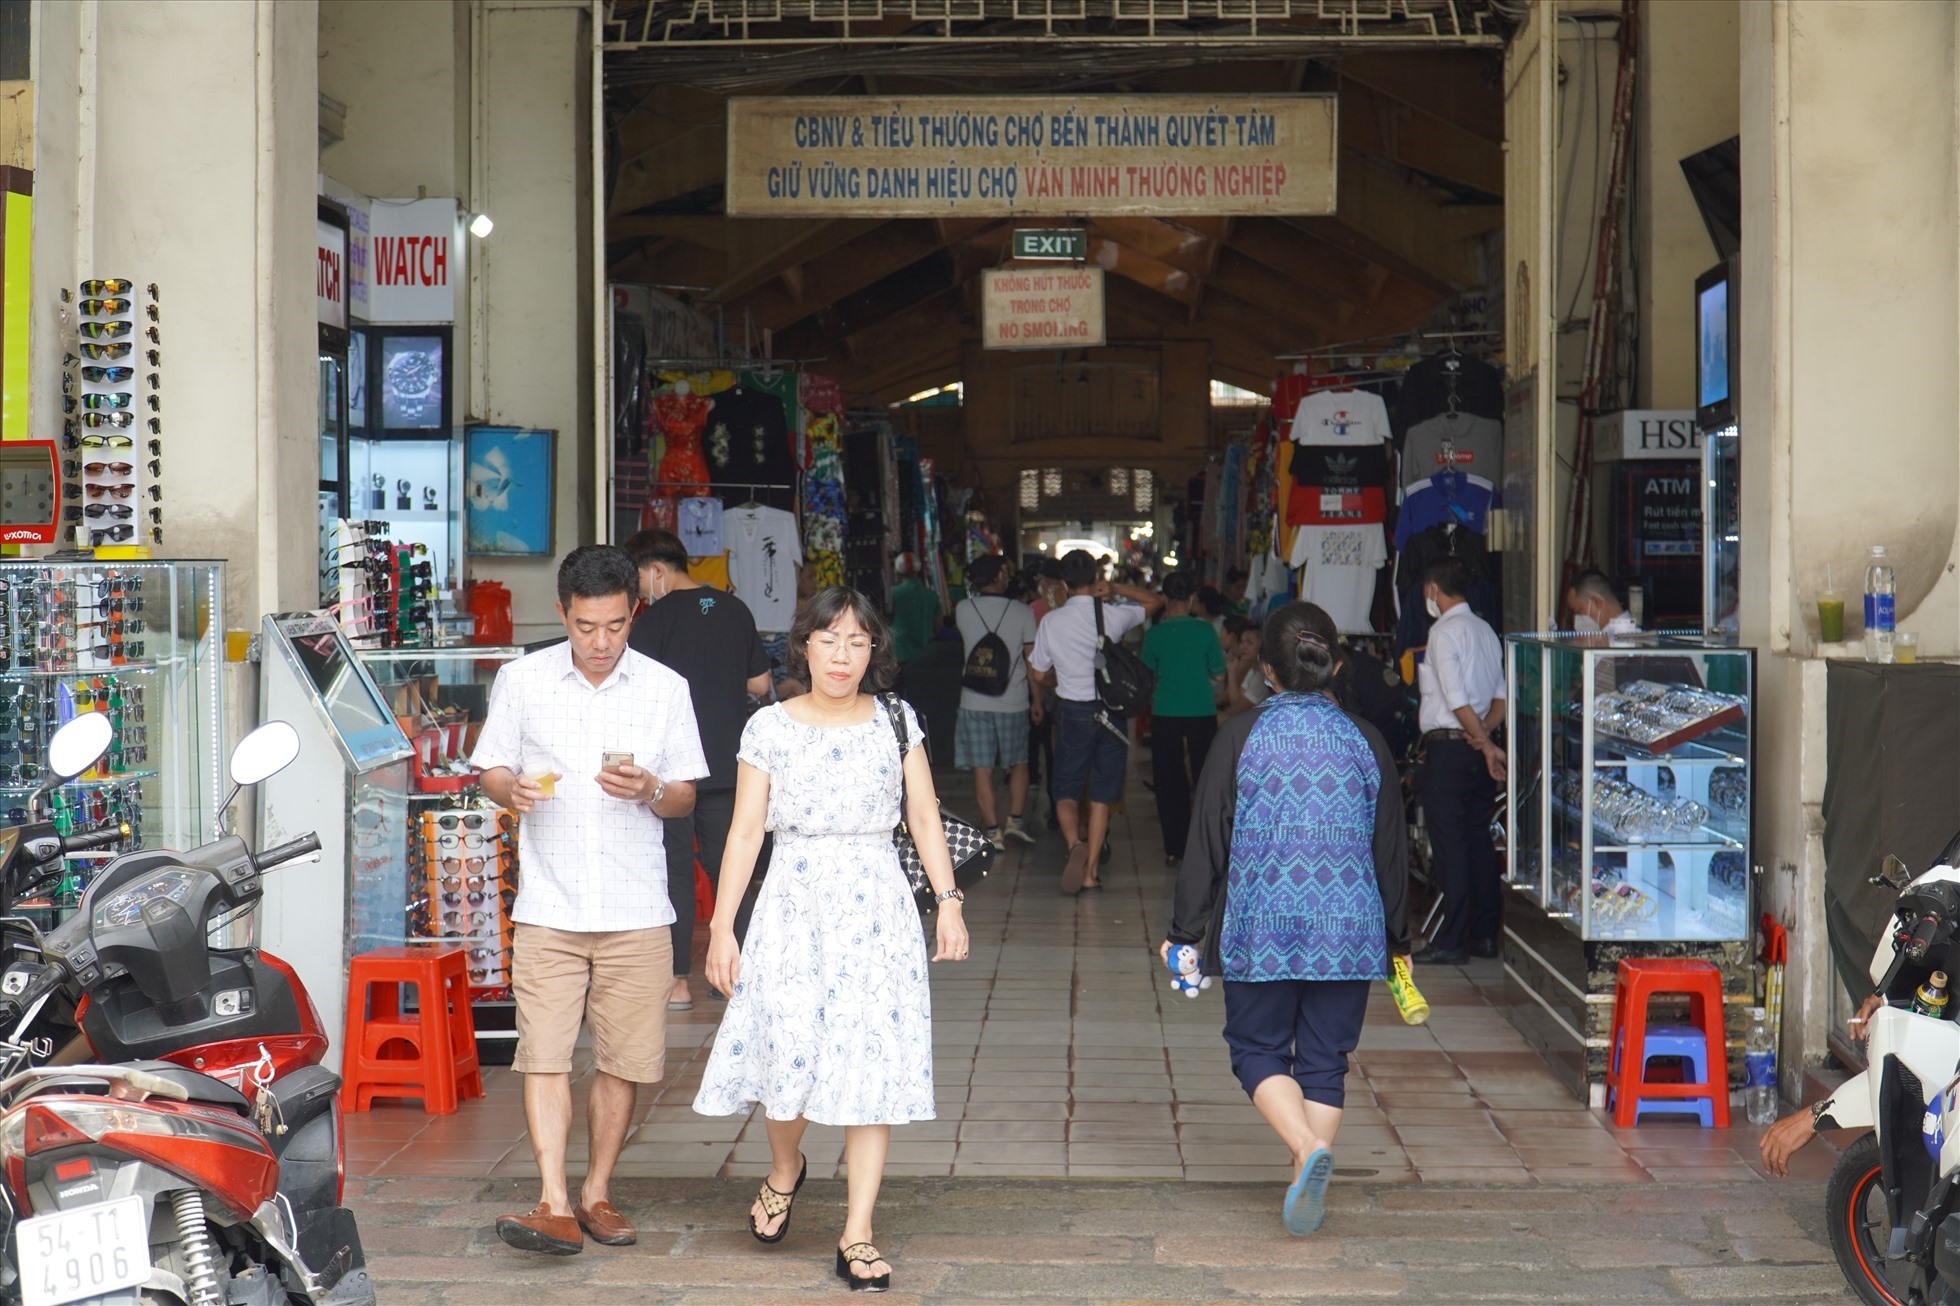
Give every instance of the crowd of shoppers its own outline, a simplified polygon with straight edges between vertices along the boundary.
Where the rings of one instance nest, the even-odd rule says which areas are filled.
[[[560,1255],[637,1236],[607,1192],[639,1085],[662,1077],[665,1012],[690,1008],[697,866],[714,894],[705,967],[711,994],[727,1001],[695,1109],[710,1115],[764,1110],[772,1161],[746,1217],[758,1241],[782,1241],[808,1171],[799,1144],[810,1121],[845,1128],[849,1189],[834,1269],[854,1291],[887,1288],[893,1269],[875,1244],[873,1218],[892,1125],[934,1118],[927,938],[933,962],[965,959],[969,946],[918,711],[895,691],[935,638],[958,638],[965,662],[952,764],[973,774],[974,802],[990,844],[1036,844],[1037,767],[1066,850],[1058,880],[1067,895],[1099,890],[1110,822],[1146,729],[1165,865],[1176,869],[1176,906],[1162,949],[1187,944],[1224,983],[1226,1040],[1235,1074],[1294,1160],[1282,1218],[1295,1234],[1318,1228],[1368,986],[1409,955],[1407,825],[1394,745],[1403,703],[1378,660],[1346,645],[1323,609],[1297,601],[1253,618],[1237,572],[1216,589],[1174,572],[1156,590],[1106,577],[1099,558],[1077,550],[1027,574],[997,556],[975,559],[950,614],[909,555],[900,557],[890,619],[849,588],[814,589],[799,602],[785,657],[772,659],[742,601],[691,579],[685,543],[656,529],[614,547],[575,549],[558,571],[565,640],[501,670],[474,757],[490,799],[520,812],[524,881],[514,911],[513,975],[526,1112],[542,1187],[536,1209],[497,1221],[507,1244]],[[1495,952],[1498,874],[1483,825],[1503,766],[1504,689],[1496,635],[1468,608],[1460,562],[1431,566],[1422,587],[1435,622],[1419,677],[1426,806],[1446,915],[1428,957],[1446,962]],[[591,1155],[575,1202],[565,1175],[573,1049],[583,1027],[592,1040]],[[1146,724],[1116,712],[1098,679],[1122,644],[1153,677]],[[939,905],[925,930],[892,840],[902,814]],[[1584,583],[1574,591],[1603,630],[1622,617]]]

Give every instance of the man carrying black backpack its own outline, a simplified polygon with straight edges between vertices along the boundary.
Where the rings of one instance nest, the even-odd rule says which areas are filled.
[[[1037,624],[1030,606],[1004,596],[1009,577],[1006,558],[989,554],[970,562],[967,571],[968,598],[955,608],[965,651],[960,708],[955,740],[956,766],[974,771],[975,796],[986,835],[995,848],[1004,850],[1007,836],[1031,844],[1036,841],[1025,825],[1025,809],[1029,786],[1028,754],[1030,697],[1026,657],[1036,638]],[[993,775],[996,766],[1008,772],[1009,808],[1005,825],[1000,822]]]
[[[1164,605],[1162,596],[1142,588],[1103,581],[1101,563],[1087,551],[1074,550],[1060,560],[1069,600],[1041,621],[1029,662],[1038,683],[1057,685],[1057,735],[1055,769],[1057,813],[1070,850],[1060,886],[1067,895],[1100,889],[1096,855],[1107,833],[1111,807],[1122,796],[1128,752],[1125,718],[1149,704],[1150,674],[1120,643],[1124,635]],[[1086,787],[1089,802],[1086,829],[1080,819],[1080,799]]]

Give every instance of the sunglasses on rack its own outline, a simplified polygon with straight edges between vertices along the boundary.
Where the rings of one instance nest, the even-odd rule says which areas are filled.
[[[107,344],[95,343],[80,343],[79,349],[82,356],[93,361],[116,360],[128,357],[133,348],[133,343],[129,342]]]
[[[89,531],[92,545],[128,541],[134,537],[135,530],[132,525],[126,523]],[[106,652],[97,656],[107,656]]]
[[[89,316],[116,316],[129,312],[134,306],[133,301],[127,298],[85,298],[80,301],[79,306],[82,313]]]
[[[93,383],[105,383],[118,384],[131,380],[135,374],[135,368],[128,366],[85,366],[80,369],[83,380]]]
[[[118,339],[130,335],[134,328],[132,323],[125,321],[112,321],[110,322],[86,322],[79,324],[79,332],[85,337],[92,339]]]
[[[127,428],[135,422],[135,414],[126,411],[112,412],[91,412],[83,413],[80,420],[84,426],[97,429],[106,428]]]
[[[90,434],[80,438],[80,447],[87,449],[131,449],[134,443],[133,437],[121,434],[106,435],[102,434]],[[128,418],[130,414],[116,414],[112,415]],[[91,414],[91,418],[99,415]]]
[[[90,297],[111,296],[127,296],[136,287],[132,280],[111,278],[109,279],[91,279],[82,282],[79,288],[82,295]],[[83,300],[85,306],[88,300]]]
[[[82,396],[81,402],[85,408],[93,410],[111,409],[116,410],[129,409],[133,404],[134,394],[126,391],[102,394],[90,394]]]

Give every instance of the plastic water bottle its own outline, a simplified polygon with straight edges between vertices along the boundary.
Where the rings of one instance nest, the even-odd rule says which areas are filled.
[[[1865,647],[1867,662],[1890,663],[1894,662],[1895,602],[1895,573],[1887,558],[1885,546],[1876,545],[1871,547],[1865,582],[1864,602]]]
[[[1766,1021],[1766,1011],[1759,1007],[1750,1009],[1751,1025],[1746,1039],[1744,1060],[1746,1076],[1745,1102],[1747,1118],[1751,1123],[1760,1125],[1773,1123],[1777,1114],[1777,1098],[1774,1042]]]

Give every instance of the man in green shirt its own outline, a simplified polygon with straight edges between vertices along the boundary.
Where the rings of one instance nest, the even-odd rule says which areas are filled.
[[[893,654],[902,667],[920,656],[932,639],[943,611],[939,594],[920,580],[918,560],[915,554],[901,553],[895,561],[895,572],[898,578],[892,593],[893,617]]]
[[[1167,576],[1161,589],[1167,602],[1164,618],[1145,634],[1140,657],[1156,676],[1152,707],[1151,741],[1154,785],[1167,865],[1177,866],[1185,848],[1191,817],[1191,794],[1217,730],[1214,692],[1227,667],[1221,645],[1211,622],[1191,614],[1197,586],[1192,576],[1181,572]]]

